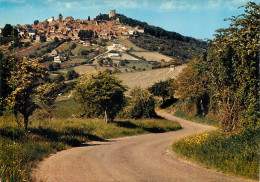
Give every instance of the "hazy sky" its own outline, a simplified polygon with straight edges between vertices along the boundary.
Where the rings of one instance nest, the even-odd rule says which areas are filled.
[[[85,19],[89,16],[93,18],[100,13],[104,13],[108,14],[109,10],[116,9],[116,13],[120,13],[137,20],[144,21],[152,25],[159,26],[167,30],[177,32],[183,35],[203,39],[207,38],[212,39],[216,29],[228,27],[229,23],[222,20],[241,14],[243,12],[243,8],[239,9],[237,8],[246,4],[250,0],[0,0],[0,27],[3,27],[7,23],[14,25],[19,24],[32,24],[34,20],[43,21],[53,15],[56,21],[59,12],[64,16],[62,17],[72,16],[76,19]],[[259,3],[260,0],[255,0],[254,2]]]

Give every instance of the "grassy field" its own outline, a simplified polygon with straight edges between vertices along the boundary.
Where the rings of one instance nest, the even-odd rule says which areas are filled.
[[[96,141],[105,141],[106,139],[150,133],[157,133],[177,130],[182,128],[178,123],[161,119],[144,119],[140,120],[124,119],[116,119],[113,123],[105,124],[103,119],[93,119],[75,118],[71,116],[78,113],[80,109],[80,105],[76,103],[73,99],[56,101],[52,119],[43,119],[40,111],[35,113],[29,120],[30,122],[27,132],[16,124],[12,115],[8,114],[0,117],[0,143],[1,147],[0,154],[0,164],[1,181],[34,181],[30,176],[31,169],[37,165],[37,163],[52,153],[66,149],[74,146],[78,146],[85,142]]]
[[[214,131],[207,133],[199,134],[182,139],[177,142],[172,144],[172,148],[175,154],[190,160],[203,166],[208,168],[212,168],[222,172],[244,177],[254,179],[259,179],[259,164],[258,147],[259,141],[258,132],[245,132],[241,134],[237,135],[229,136],[231,135],[225,135],[219,131]]]

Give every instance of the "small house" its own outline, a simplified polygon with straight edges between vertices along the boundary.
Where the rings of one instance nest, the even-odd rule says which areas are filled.
[[[90,41],[84,41],[83,44],[83,46],[91,46],[91,45]]]
[[[115,42],[113,45],[114,48],[118,48],[121,47],[120,43]]]
[[[59,53],[60,52],[56,49],[54,49],[53,51],[52,49],[51,55],[53,56],[57,56]]]
[[[170,65],[170,71],[174,71],[175,69],[175,65]]]
[[[66,57],[64,57],[57,55],[59,56],[54,57],[54,62],[57,63],[61,63],[61,62],[66,60]]]
[[[31,31],[28,33],[30,37],[36,36],[35,35],[35,31]]]
[[[36,35],[36,40],[34,41],[39,42],[40,42],[40,35]]]

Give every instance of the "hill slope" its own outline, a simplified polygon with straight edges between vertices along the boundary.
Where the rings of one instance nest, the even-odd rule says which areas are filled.
[[[196,53],[200,53],[207,48],[206,42],[190,37],[184,36],[178,33],[170,31],[165,30],[161,27],[150,25],[144,22],[127,17],[122,14],[117,14],[113,19],[119,18],[120,22],[128,25],[134,27],[138,26],[144,30],[145,34],[131,40],[134,43],[138,46],[142,48],[147,49],[151,51],[158,51],[163,54],[174,57],[175,59],[182,60],[183,63],[185,60],[193,58],[192,52]],[[100,14],[94,19],[99,20],[109,20],[108,14]]]

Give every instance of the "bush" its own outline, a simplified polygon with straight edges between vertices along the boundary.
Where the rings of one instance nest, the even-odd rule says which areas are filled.
[[[73,70],[71,70],[67,72],[66,76],[68,80],[72,80],[72,79],[80,77],[79,76],[79,74]]]
[[[132,118],[136,119],[143,118],[151,118],[156,117],[155,108],[155,101],[153,97],[147,90],[139,88],[135,88],[130,92],[130,96],[126,101],[126,106],[124,109],[124,110],[119,113],[118,117],[127,118]]]

